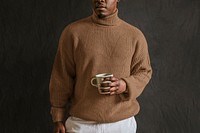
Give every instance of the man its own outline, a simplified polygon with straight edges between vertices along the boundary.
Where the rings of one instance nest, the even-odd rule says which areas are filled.
[[[93,10],[93,14],[87,18],[80,20],[69,25],[64,30],[60,38],[59,45],[52,72],[50,83],[50,88],[51,112],[54,124],[54,133],[76,132],[79,133],[132,133],[136,132],[136,122],[134,117],[139,111],[139,105],[136,99],[141,93],[151,78],[152,70],[150,64],[148,50],[146,41],[141,31],[125,22],[118,17],[117,0],[92,0]],[[104,79],[112,82],[108,85],[110,88],[110,94],[108,95],[99,94],[97,89],[91,85],[90,81],[97,73],[113,73],[114,77]],[[71,104],[68,118],[66,121],[66,106],[70,98]]]

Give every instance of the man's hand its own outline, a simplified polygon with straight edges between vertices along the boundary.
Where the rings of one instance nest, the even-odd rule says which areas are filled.
[[[66,133],[66,130],[64,125],[63,122],[55,122],[54,125],[54,132],[52,133]]]
[[[109,81],[113,82],[109,84],[110,90],[110,95],[119,94],[120,94],[126,91],[126,84],[124,80],[116,78],[117,77],[112,77],[110,78],[105,78],[104,81]],[[106,87],[105,85],[104,87]]]

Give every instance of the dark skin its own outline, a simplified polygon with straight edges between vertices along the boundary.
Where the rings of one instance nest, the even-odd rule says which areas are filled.
[[[117,0],[92,0],[92,6],[94,11],[100,19],[104,18],[116,12],[117,8]],[[110,95],[114,95],[124,93],[126,89],[126,84],[124,80],[114,77],[110,78],[105,78],[104,81],[111,81],[112,83],[106,85],[105,87],[110,87]],[[53,133],[66,133],[67,131],[67,129],[65,129],[64,122],[60,121],[58,122],[54,122],[54,129]]]
[[[117,9],[117,0],[92,0],[92,6],[94,11],[97,15],[99,18],[103,18],[108,16],[114,13]]]
[[[105,78],[104,81],[111,81],[112,83],[105,85],[107,86],[103,85],[101,86],[105,87],[110,87],[110,95],[113,95],[120,94],[126,91],[126,84],[124,80],[116,78],[117,77],[113,77],[111,78]]]
[[[54,122],[54,128],[53,133],[66,133],[66,130],[63,122]]]

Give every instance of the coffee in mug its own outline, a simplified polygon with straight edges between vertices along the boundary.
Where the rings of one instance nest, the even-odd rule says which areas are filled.
[[[109,94],[110,92],[110,87],[108,87],[110,83],[113,83],[110,81],[104,81],[105,78],[109,78],[113,77],[113,74],[109,73],[101,73],[103,74],[99,74],[95,75],[95,77],[91,79],[91,85],[92,85],[98,88],[99,93],[102,94]]]

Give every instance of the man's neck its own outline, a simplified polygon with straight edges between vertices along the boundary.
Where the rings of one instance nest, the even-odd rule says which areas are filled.
[[[117,25],[119,24],[119,20],[120,20],[118,17],[118,11],[116,8],[116,11],[112,14],[108,16],[99,16],[93,11],[92,19],[94,23],[96,23],[100,25],[108,26],[112,26]]]

